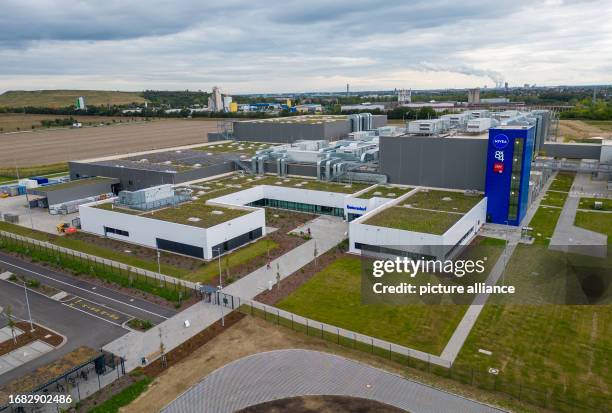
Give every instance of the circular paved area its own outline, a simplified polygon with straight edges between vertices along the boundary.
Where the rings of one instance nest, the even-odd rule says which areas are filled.
[[[273,400],[306,395],[335,395],[366,398],[388,404],[415,413],[432,413],[463,412],[474,413],[503,412],[498,409],[408,380],[396,375],[360,363],[327,353],[307,350],[292,349],[260,353],[237,360],[213,372],[196,385],[184,393],[161,411],[165,413],[188,413],[192,412],[231,413],[249,406]]]

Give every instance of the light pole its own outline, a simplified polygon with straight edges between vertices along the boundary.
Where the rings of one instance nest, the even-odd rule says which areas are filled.
[[[160,256],[160,252],[158,248],[157,251],[157,257],[158,273],[160,284],[160,288],[162,285],[162,278],[161,271]]]
[[[30,332],[34,332],[33,322],[32,319],[28,296],[27,288],[25,278],[23,281],[25,295],[28,314],[30,325]]]
[[[31,207],[30,204],[27,189],[27,185],[26,187],[25,194],[27,206],[28,206],[29,217],[31,226],[31,229],[34,230],[33,220],[32,215]],[[16,172],[17,182],[19,184],[20,177],[19,174],[17,163],[15,163],[15,168]]]
[[[223,287],[222,280],[221,261],[220,263],[221,255],[221,251],[220,247],[219,247],[211,249],[214,251],[212,252],[217,251],[218,255],[218,260],[219,278],[219,287],[221,288]]]

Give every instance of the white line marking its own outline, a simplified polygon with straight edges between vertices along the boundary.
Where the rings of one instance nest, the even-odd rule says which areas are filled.
[[[151,314],[164,319],[168,319],[168,317],[163,316],[159,314],[153,312],[124,302],[104,295],[96,292],[93,292],[89,290],[54,278],[22,267],[2,260],[0,260],[0,263],[3,263],[30,273],[38,275],[45,278],[50,279],[54,281],[80,290],[85,291],[90,294],[93,294],[104,298],[136,309],[143,312]]]

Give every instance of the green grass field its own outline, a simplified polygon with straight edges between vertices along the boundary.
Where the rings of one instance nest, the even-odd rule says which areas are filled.
[[[68,163],[59,163],[57,164],[44,165],[27,167],[19,167],[17,171],[14,166],[10,167],[5,165],[0,168],[0,179],[4,179],[6,181],[14,181],[17,177],[18,172],[20,178],[23,178],[35,176],[46,176],[53,175],[57,176],[61,175],[68,174]]]
[[[607,235],[608,239],[607,240],[609,245],[612,245],[612,214],[608,213],[577,211],[575,219],[575,225],[592,231]]]
[[[461,192],[429,190],[431,191],[420,191],[410,196],[403,201],[402,205],[410,205],[416,208],[430,209],[443,211],[465,213],[471,210],[476,204],[482,200],[482,195],[476,196],[469,196]]]
[[[543,197],[540,205],[554,206],[559,207],[563,207],[568,196],[568,193],[566,192],[547,191]]]
[[[534,243],[541,245],[548,245],[553,234],[558,220],[560,216],[562,209],[558,208],[548,208],[545,206],[540,206],[533,217],[529,224],[529,227],[533,228],[532,235],[534,238]]]
[[[594,206],[595,202],[601,202],[602,206],[601,211],[612,211],[612,199],[600,198],[581,197],[579,203],[579,209],[590,209],[595,210]]]
[[[559,172],[553,180],[548,190],[558,191],[569,192],[573,183],[575,177],[575,173],[569,172]]]
[[[406,305],[402,306],[382,305],[366,305],[361,303],[361,260],[357,257],[341,257],[314,276],[291,295],[276,305],[281,308],[300,315],[395,343],[438,354],[442,351],[467,307],[456,305]]]
[[[368,219],[362,223],[367,225],[378,226],[425,233],[438,234],[442,234],[445,232],[463,216],[462,214],[423,210],[414,208],[402,207],[393,206],[384,210]]]
[[[609,307],[595,306],[571,306],[553,305],[525,306],[521,305],[509,306],[487,305],[480,315],[455,363],[456,368],[468,371],[472,368],[486,375],[488,368],[496,368],[500,370],[497,380],[503,384],[498,384],[498,389],[510,388],[513,393],[521,390],[524,399],[540,400],[545,392],[549,392],[552,397],[603,406],[602,397],[610,397],[612,382],[612,314]],[[479,349],[493,351],[491,356],[479,353]],[[572,411],[592,411],[578,408]],[[539,389],[538,393],[531,389]]]
[[[98,106],[110,104],[111,105],[124,105],[132,103],[144,103],[145,100],[140,92],[101,91],[97,90],[39,90],[37,91],[8,91],[0,95],[0,107],[16,107],[18,108],[26,106],[43,107],[59,107],[74,106],[77,98],[83,95],[86,105]]]
[[[123,263],[135,267],[157,272],[158,268],[156,261],[141,259],[133,255],[120,252],[68,236],[60,237],[21,226],[0,221],[0,230],[54,244],[63,247]],[[272,251],[280,246],[274,240],[262,239],[238,249],[221,258],[221,267],[225,278],[229,268],[230,278],[233,269],[250,261],[267,254],[268,248]],[[211,261],[192,271],[182,268],[162,263],[161,270],[163,274],[195,282],[212,283],[217,283],[218,271],[218,261]],[[228,284],[227,279],[224,284]]]

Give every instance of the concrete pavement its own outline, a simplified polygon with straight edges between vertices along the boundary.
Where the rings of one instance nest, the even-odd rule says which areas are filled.
[[[211,373],[199,383],[181,395],[160,412],[165,413],[182,413],[195,412],[228,413],[268,401],[307,395],[334,395],[364,398],[388,404],[413,413],[439,413],[443,412],[466,413],[502,413],[502,410],[431,387],[404,378],[340,356],[310,350],[290,349],[255,354],[235,361]]]
[[[607,236],[599,233],[575,226],[574,223],[579,204],[580,196],[589,196],[589,192],[583,192],[586,190],[595,190],[598,186],[591,184],[590,175],[583,173],[578,173],[576,176],[568,197],[564,205],[552,236],[549,248],[555,250],[568,251],[568,249],[579,249],[581,254],[590,255],[598,257],[605,257],[607,253]],[[575,191],[578,187],[579,191]]]
[[[251,299],[269,287],[269,283],[276,284],[277,267],[282,280],[315,259],[314,258],[315,246],[319,256],[331,249],[347,237],[348,225],[341,218],[328,216],[319,216],[293,231],[294,232],[304,231],[306,233],[309,227],[311,231],[312,239],[272,261],[270,269],[263,266],[225,288],[221,291],[236,297]]]

